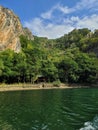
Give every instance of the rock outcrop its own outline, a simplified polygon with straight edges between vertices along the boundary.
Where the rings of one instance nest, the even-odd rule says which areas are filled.
[[[29,39],[33,40],[33,36],[31,32],[27,29],[24,29],[21,24],[18,16],[17,16],[13,13],[14,12],[8,9],[9,8],[5,8],[1,6],[0,7],[0,51],[7,49],[10,49],[16,51],[14,52],[19,52],[21,50],[21,46],[19,36],[22,35],[26,35]]]
[[[34,38],[30,30],[26,27],[24,29],[23,27],[24,34],[28,39],[29,40],[34,40]]]

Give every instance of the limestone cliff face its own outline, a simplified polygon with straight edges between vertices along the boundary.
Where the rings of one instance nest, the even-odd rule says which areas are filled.
[[[17,16],[10,10],[1,6],[0,7],[0,51],[3,50],[7,49],[11,49],[15,51],[15,52],[19,52],[21,50],[21,46],[19,36],[22,35],[27,35],[27,36],[30,40],[30,38],[33,40],[33,38],[32,34],[29,33],[31,32],[29,31],[28,30],[29,34],[27,32],[26,34],[25,28],[24,30],[23,28],[18,17],[19,16]],[[29,36],[29,35],[30,34],[31,35]]]

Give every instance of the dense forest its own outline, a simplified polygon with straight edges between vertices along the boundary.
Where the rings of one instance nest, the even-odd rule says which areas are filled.
[[[11,50],[7,50],[0,52],[0,83],[10,83],[8,84],[15,83],[21,83],[25,82],[27,83],[48,82],[53,82],[74,83],[79,83],[81,84],[86,83],[93,84],[97,83],[98,77],[98,29],[93,32],[91,32],[91,30],[85,28],[83,29],[75,29],[71,32],[69,34],[65,34],[63,37],[55,39],[50,39],[34,36],[34,40],[28,40],[28,38],[24,36],[20,36],[21,46],[21,52],[19,53],[15,53],[15,52]]]

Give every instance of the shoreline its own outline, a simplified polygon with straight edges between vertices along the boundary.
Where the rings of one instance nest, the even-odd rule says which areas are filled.
[[[0,92],[9,91],[18,91],[33,90],[39,90],[44,89],[42,90],[47,89],[67,89],[82,88],[89,88],[89,86],[84,86],[76,84],[70,84],[72,85],[68,84],[62,84],[61,82],[60,86],[55,86],[51,83],[47,83],[41,84],[42,83],[38,84],[9,84],[11,85],[7,84],[0,84]]]

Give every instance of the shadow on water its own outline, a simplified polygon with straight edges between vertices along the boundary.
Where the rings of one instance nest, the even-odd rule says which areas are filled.
[[[61,90],[40,90],[26,91],[8,92],[4,92],[0,93],[0,130],[87,130],[86,127],[90,126],[95,127],[95,123],[97,119],[98,111],[98,89],[69,89],[63,90],[65,89]],[[97,128],[93,129],[97,130]]]

